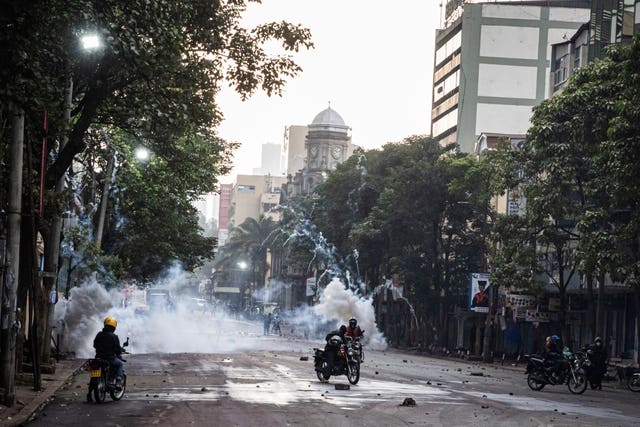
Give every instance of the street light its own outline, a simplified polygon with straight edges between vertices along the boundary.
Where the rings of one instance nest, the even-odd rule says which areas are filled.
[[[96,34],[84,34],[80,39],[83,49],[88,51],[96,49],[101,47],[102,45],[100,37]]]
[[[149,150],[145,147],[141,146],[141,147],[136,148],[134,153],[136,158],[141,162],[145,162],[149,160],[150,154]]]

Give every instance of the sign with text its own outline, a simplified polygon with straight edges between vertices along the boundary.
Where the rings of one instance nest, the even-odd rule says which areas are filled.
[[[314,296],[316,293],[316,278],[314,277],[308,277],[306,280],[306,296]]]

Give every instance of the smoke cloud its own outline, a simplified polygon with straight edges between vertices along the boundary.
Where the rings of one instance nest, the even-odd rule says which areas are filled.
[[[356,317],[361,328],[365,330],[365,343],[367,343],[369,348],[376,350],[383,350],[387,348],[387,344],[383,334],[377,328],[372,300],[355,295],[351,290],[347,289],[339,279],[333,278],[321,294],[319,303],[313,307],[314,312],[323,318],[330,321],[337,321],[336,326],[346,323],[350,317]]]

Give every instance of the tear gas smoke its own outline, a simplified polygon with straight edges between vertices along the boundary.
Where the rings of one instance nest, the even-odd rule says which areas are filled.
[[[57,331],[63,335],[61,346],[63,351],[75,353],[77,357],[94,357],[93,339],[103,326],[103,319],[107,316],[114,316],[119,324],[116,331],[122,343],[127,337],[131,338],[129,350],[136,353],[174,353],[183,352],[206,353],[230,353],[243,350],[274,350],[287,348],[287,340],[264,340],[262,322],[244,320],[229,312],[223,303],[210,303],[183,293],[187,275],[175,266],[154,286],[145,291],[131,288],[106,290],[101,284],[93,280],[71,290],[69,300],[61,300],[56,309]],[[387,346],[383,335],[377,330],[371,301],[355,295],[335,278],[323,292],[319,304],[313,307],[304,306],[283,315],[286,322],[284,333],[289,336],[312,339],[322,339],[326,333],[337,325],[347,322],[354,315],[365,332],[365,339],[371,349],[383,349]],[[161,297],[159,301],[168,302],[167,291],[174,295],[171,304],[152,307],[153,298]],[[271,296],[285,290],[284,284],[271,283]]]
[[[334,277],[321,294],[319,304],[315,305],[313,309],[315,313],[330,321],[337,321],[336,326],[346,323],[350,317],[355,317],[361,328],[365,330],[365,341],[369,348],[376,350],[383,350],[387,348],[387,344],[383,334],[379,331],[377,327],[373,305],[371,300],[357,295],[345,287],[341,281]]]

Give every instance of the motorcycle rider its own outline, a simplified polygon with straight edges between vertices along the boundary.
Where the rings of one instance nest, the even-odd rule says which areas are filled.
[[[593,344],[588,347],[587,352],[591,365],[587,367],[586,372],[588,380],[592,389],[602,390],[602,380],[607,368],[607,353],[602,341],[601,337],[596,337]]]
[[[544,354],[545,360],[545,364],[548,368],[550,370],[550,374],[553,376],[560,373],[560,369],[564,362],[564,357],[562,352],[562,348],[559,337],[557,335],[547,336],[545,343]]]
[[[364,332],[357,323],[357,319],[355,317],[351,317],[349,320],[349,324],[346,328],[345,336],[349,336],[355,340],[362,337],[364,333]]]
[[[330,375],[333,370],[334,365],[337,354],[341,344],[344,342],[344,338],[347,328],[345,325],[341,325],[339,329],[330,332],[326,335],[325,339],[326,343],[324,353],[327,363],[327,370],[326,374]]]
[[[96,351],[96,358],[108,360],[110,363],[111,367],[116,369],[116,384],[121,387],[124,373],[123,368],[123,363],[119,357],[125,350],[120,344],[119,337],[114,333],[118,323],[115,318],[111,316],[109,316],[104,319],[104,328],[96,336],[93,343],[94,348]]]

